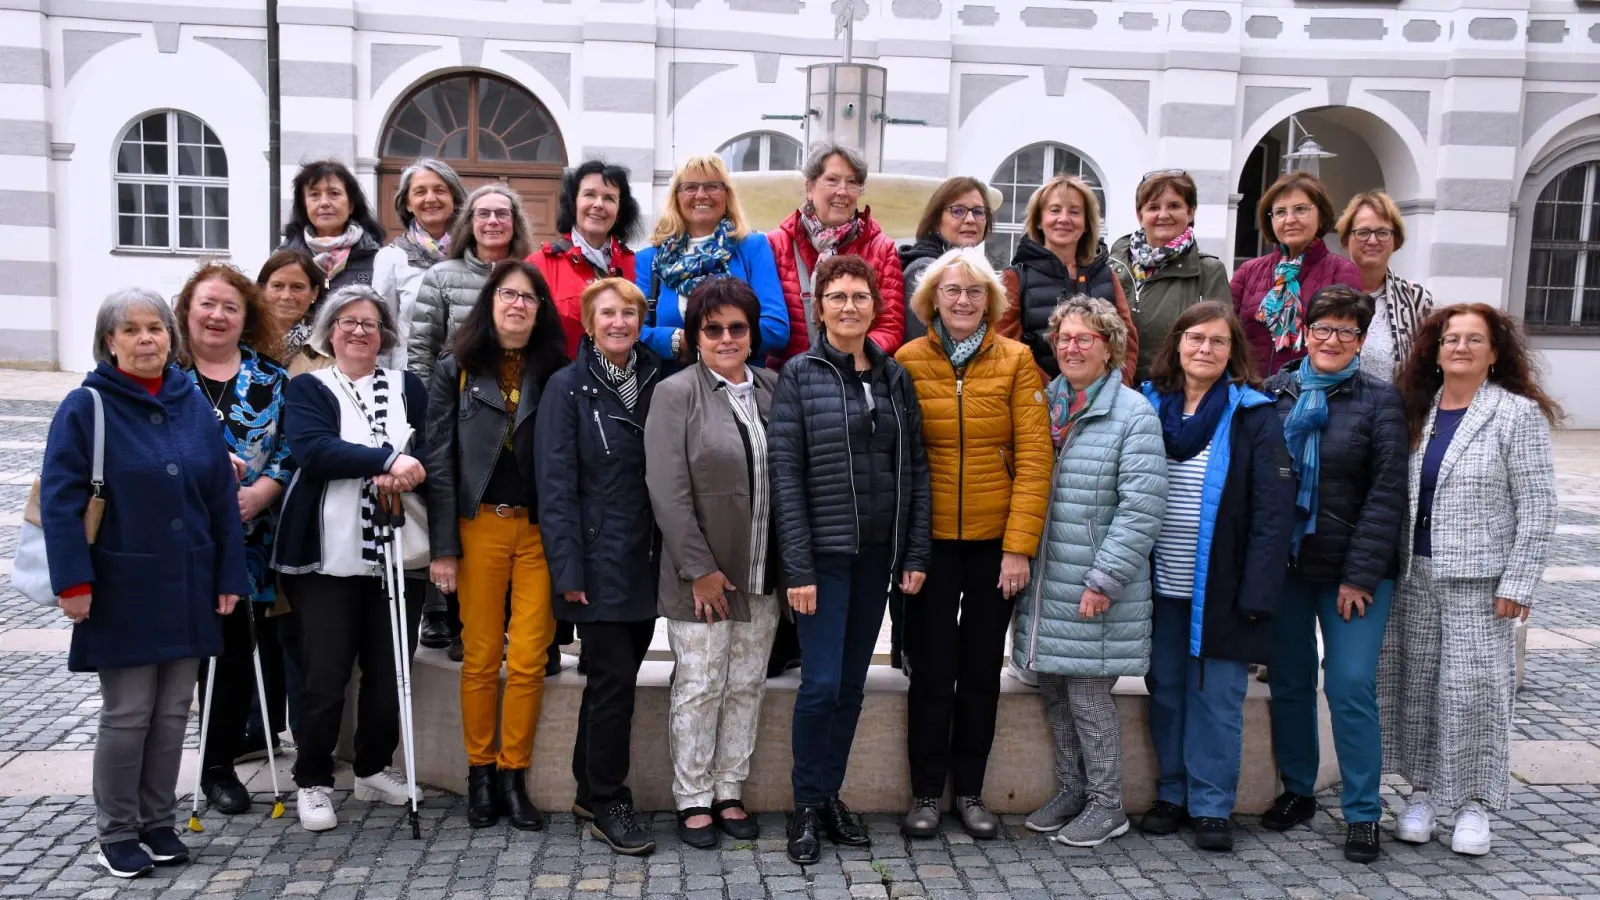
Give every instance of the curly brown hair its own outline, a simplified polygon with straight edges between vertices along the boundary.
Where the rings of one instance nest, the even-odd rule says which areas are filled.
[[[221,281],[236,290],[244,301],[244,324],[240,342],[262,355],[272,356],[280,344],[282,337],[275,319],[267,307],[262,289],[238,268],[222,261],[210,260],[201,263],[183,286],[175,299],[174,308],[180,345],[178,356],[179,365],[185,368],[193,364],[188,329],[189,312],[195,292],[202,283],[214,280]]]
[[[1538,363],[1527,345],[1523,328],[1519,321],[1501,310],[1481,302],[1446,306],[1434,312],[1421,325],[1395,384],[1401,394],[1412,449],[1419,447],[1423,427],[1445,378],[1437,360],[1445,329],[1454,316],[1476,314],[1488,325],[1495,360],[1486,379],[1510,392],[1534,401],[1551,425],[1558,426],[1563,418],[1562,408],[1542,389]]]
[[[1157,392],[1166,393],[1183,390],[1185,382],[1181,361],[1180,346],[1185,332],[1197,325],[1218,320],[1227,322],[1231,340],[1226,376],[1235,384],[1261,389],[1263,382],[1256,370],[1250,345],[1245,337],[1242,324],[1230,305],[1217,301],[1204,301],[1188,308],[1177,319],[1163,341],[1152,365],[1150,384]]]

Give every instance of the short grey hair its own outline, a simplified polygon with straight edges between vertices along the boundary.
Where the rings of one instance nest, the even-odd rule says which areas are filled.
[[[117,362],[108,342],[113,333],[127,322],[129,313],[137,308],[155,312],[169,336],[169,353],[167,363],[174,364],[180,356],[181,340],[175,315],[169,303],[157,292],[142,288],[128,288],[111,293],[101,304],[96,316],[92,354],[95,361],[115,366]]]
[[[400,178],[398,188],[393,199],[393,205],[403,226],[409,228],[414,218],[408,206],[409,189],[414,176],[423,171],[428,171],[437,176],[444,182],[451,194],[454,205],[454,209],[451,226],[462,213],[467,193],[457,174],[448,164],[431,157],[423,157],[415,160],[402,171]]]
[[[820,178],[825,168],[828,159],[836,155],[842,157],[852,170],[855,178],[860,184],[865,184],[868,176],[868,168],[864,156],[856,149],[839,144],[829,143],[819,143],[813,145],[801,170],[806,182],[810,184]]]
[[[1050,344],[1053,350],[1061,323],[1069,317],[1080,317],[1094,331],[1101,335],[1106,341],[1109,349],[1108,371],[1120,371],[1126,360],[1129,329],[1111,302],[1101,299],[1079,294],[1062,301],[1052,311],[1049,321]]]
[[[356,284],[341,288],[323,301],[316,317],[308,343],[317,352],[329,357],[334,357],[331,340],[335,320],[350,306],[361,301],[371,302],[377,309],[380,323],[380,353],[388,352],[399,342],[394,316],[383,297],[369,286]]]

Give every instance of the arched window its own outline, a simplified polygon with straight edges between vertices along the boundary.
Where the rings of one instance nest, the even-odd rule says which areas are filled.
[[[718,149],[718,153],[732,172],[779,171],[799,170],[802,154],[802,146],[799,141],[776,132],[755,132],[733,139]]]
[[[543,105],[527,91],[504,80],[486,75],[468,74],[447,77],[429,84],[412,94],[391,118],[383,145],[383,157],[406,159],[427,155],[454,162],[564,164],[566,157],[557,125]]]
[[[1071,149],[1059,143],[1040,143],[1023,148],[1004,161],[991,178],[990,185],[1001,193],[1002,200],[985,247],[991,263],[998,269],[1008,266],[1024,230],[1026,208],[1031,197],[1044,183],[1059,175],[1073,175],[1082,179],[1092,187],[1103,214],[1105,202],[1101,178],[1088,161]]]
[[[1524,316],[1527,325],[1550,328],[1600,330],[1600,162],[1588,162],[1566,169],[1544,188],[1535,205]]]
[[[176,251],[227,251],[229,234],[227,164],[226,153],[215,133],[201,119],[180,111],[169,110],[146,115],[128,127],[119,144],[114,178],[117,197],[117,247],[128,249]]]

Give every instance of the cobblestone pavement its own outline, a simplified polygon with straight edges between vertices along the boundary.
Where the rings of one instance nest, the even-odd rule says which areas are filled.
[[[1094,850],[1069,849],[1026,831],[1014,816],[1001,839],[977,843],[948,823],[940,838],[912,843],[898,835],[895,815],[870,816],[872,851],[826,850],[821,864],[801,870],[784,858],[781,815],[762,815],[763,839],[706,853],[679,846],[670,814],[656,813],[650,822],[662,849],[647,859],[617,858],[565,813],[554,814],[545,833],[467,829],[460,797],[429,790],[423,806],[423,840],[414,841],[400,811],[339,796],[341,825],[318,835],[301,830],[292,812],[274,821],[259,802],[254,813],[231,819],[209,813],[202,834],[188,835],[195,862],[128,883],[104,875],[94,863],[93,806],[88,796],[50,796],[52,764],[81,766],[93,744],[98,697],[93,678],[67,674],[59,644],[65,620],[26,602],[0,580],[0,897],[172,900],[202,896],[246,900],[304,896],[327,900],[367,898],[689,898],[693,900],[928,898],[1316,898],[1327,897],[1600,898],[1600,762],[1559,769],[1568,784],[1519,784],[1512,808],[1495,818],[1494,854],[1483,858],[1458,857],[1440,842],[1416,847],[1386,841],[1384,859],[1370,867],[1344,862],[1338,794],[1325,791],[1312,826],[1284,834],[1264,831],[1254,817],[1241,817],[1236,853],[1201,854],[1187,835],[1151,839],[1135,832]],[[1538,762],[1577,749],[1600,761],[1600,631],[1594,615],[1600,572],[1579,571],[1600,556],[1600,497],[1564,505],[1551,566],[1575,567],[1574,579],[1544,585],[1536,615],[1542,639],[1532,640],[1516,721],[1519,746]],[[27,478],[40,464],[48,399],[0,400],[0,558],[13,552]],[[1589,435],[1561,454],[1563,471],[1600,472],[1600,436]],[[1391,806],[1409,789],[1395,780],[1384,787]],[[1564,477],[1562,490],[1581,495],[1599,492]],[[8,395],[9,373],[0,372],[0,397]]]

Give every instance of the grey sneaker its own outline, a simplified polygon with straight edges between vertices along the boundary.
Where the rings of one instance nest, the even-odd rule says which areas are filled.
[[[1085,806],[1082,812],[1054,836],[1053,840],[1070,846],[1081,847],[1093,847],[1126,833],[1129,829],[1128,819],[1121,809],[1109,809],[1094,801]]]
[[[1077,816],[1084,809],[1085,799],[1065,789],[1060,789],[1046,804],[1028,816],[1025,822],[1025,827],[1036,832],[1050,834],[1058,831]]]

